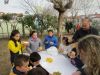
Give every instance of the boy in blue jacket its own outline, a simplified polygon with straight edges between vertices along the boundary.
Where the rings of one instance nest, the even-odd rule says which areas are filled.
[[[54,30],[48,30],[48,34],[45,38],[44,41],[45,49],[47,49],[51,47],[52,46],[53,46],[57,47],[58,45],[58,40],[56,36],[54,36],[53,31]]]

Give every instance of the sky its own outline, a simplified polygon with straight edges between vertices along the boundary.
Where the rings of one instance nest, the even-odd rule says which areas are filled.
[[[4,0],[0,0],[0,12],[6,12],[7,13],[7,12],[11,12],[11,13],[25,13],[25,11],[29,11],[27,9],[25,9],[25,6],[23,6],[24,3],[23,0],[9,0],[9,3],[8,4],[4,4]],[[88,12],[88,14],[99,13],[100,14],[100,0],[86,0],[89,1],[90,4],[91,4],[91,8],[93,9],[90,11],[89,10],[86,10]],[[46,8],[50,8],[50,10],[54,11],[55,12],[53,8],[53,5],[50,2],[48,2],[46,0],[34,0],[34,2],[33,3],[34,5],[37,5],[40,6],[42,8],[46,7]],[[84,11],[83,10],[80,10],[81,8],[80,7],[83,7],[81,6],[81,3],[79,4],[79,2],[80,0],[74,0],[73,9],[74,7],[77,7],[77,9],[79,9],[78,12],[79,15],[84,14]],[[68,15],[71,15],[71,13],[70,13],[72,10],[69,10],[67,11],[68,12]],[[85,0],[81,0],[81,2]],[[32,1],[32,0],[29,1]],[[98,6],[99,6],[99,7]],[[53,9],[53,10],[52,9]]]
[[[9,0],[9,4],[4,4],[4,0],[0,0],[0,12],[14,12],[23,13],[24,11],[24,10],[20,8],[20,5],[19,0]]]
[[[8,4],[4,4],[4,0],[0,0],[0,12],[12,12],[21,13],[25,13],[26,10],[25,9],[23,5],[21,5],[25,3],[24,2],[23,0],[9,0],[9,3]],[[42,7],[46,5],[48,5],[46,1],[44,0],[34,0],[34,4],[37,4],[42,6]],[[31,1],[32,0],[30,0],[30,1]]]

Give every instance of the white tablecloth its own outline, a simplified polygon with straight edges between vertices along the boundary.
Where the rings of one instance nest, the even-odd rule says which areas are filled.
[[[58,54],[60,55],[56,55],[58,56],[48,54],[46,51],[41,52],[39,54],[41,55],[41,59],[40,63],[48,72],[52,74],[54,72],[58,72],[58,70],[61,74],[62,75],[73,75],[71,74],[77,70],[70,62],[70,60],[62,55]],[[51,63],[46,62],[45,60],[48,56],[49,57],[53,58],[53,62]]]

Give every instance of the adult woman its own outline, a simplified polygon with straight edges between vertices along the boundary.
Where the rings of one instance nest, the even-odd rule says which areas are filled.
[[[92,35],[88,35],[90,36],[87,36],[80,40],[78,44],[79,53],[82,61],[84,61],[82,62],[87,65],[86,66],[82,71],[81,69],[81,72],[78,71],[72,75],[100,75],[100,37],[98,36]]]

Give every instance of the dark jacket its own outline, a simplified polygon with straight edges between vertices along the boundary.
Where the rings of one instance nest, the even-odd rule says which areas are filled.
[[[91,27],[90,28],[89,30],[85,30],[82,28],[81,28],[75,32],[74,37],[73,35],[73,40],[76,42],[77,41],[83,37],[86,37],[84,36],[91,34],[96,35],[100,34],[98,32],[95,28]]]
[[[74,57],[76,58],[71,59],[71,63],[79,69],[81,69],[82,68],[84,64],[82,62],[79,57]]]
[[[26,73],[25,72],[21,72],[16,69],[16,67],[12,67],[14,68],[12,69],[14,74],[19,75],[26,75]]]
[[[35,67],[37,68],[33,68],[33,69],[29,71],[27,75],[49,75],[49,72],[46,70],[40,65],[39,65],[37,66]]]
[[[84,70],[85,69],[79,69],[78,71],[82,72],[81,73],[81,75],[87,75]]]

